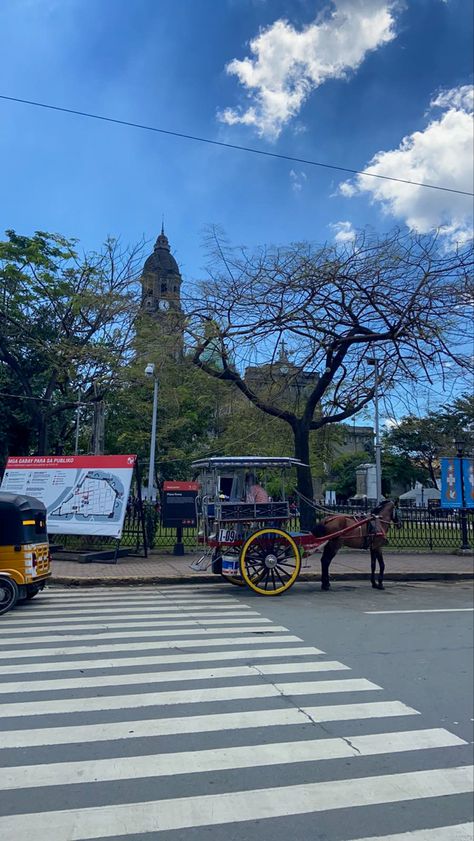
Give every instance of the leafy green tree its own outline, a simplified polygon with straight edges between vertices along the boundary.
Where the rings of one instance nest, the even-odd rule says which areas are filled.
[[[0,363],[0,399],[2,407],[0,411],[0,466],[5,462],[9,449],[20,456],[29,453],[33,438],[32,424],[33,420],[32,414],[29,410],[29,403],[22,398],[23,396],[16,380],[11,371],[4,365]]]
[[[360,465],[368,462],[368,457],[366,452],[362,451],[357,453],[343,455],[336,459],[333,464],[331,470],[330,479],[327,488],[335,491],[337,495],[346,499],[355,495],[356,491],[356,468]]]
[[[23,435],[19,446],[43,455],[50,450],[69,447],[73,429],[73,415],[80,391],[82,403],[87,404],[100,400],[115,383],[130,353],[134,321],[139,299],[136,277],[140,248],[124,250],[116,240],[108,239],[100,252],[78,255],[77,241],[38,230],[31,238],[9,230],[6,241],[0,242],[0,364],[3,374],[21,403],[22,411],[35,435]],[[20,433],[21,419],[16,408],[8,421]],[[16,433],[10,435],[9,451],[16,444]]]
[[[407,489],[417,481],[425,482],[428,474],[426,470],[415,465],[408,457],[384,451],[382,455],[382,493],[386,496],[393,494],[394,485]],[[336,491],[337,495],[347,499],[354,496],[356,492],[356,470],[358,466],[373,461],[364,450],[359,453],[344,455],[336,459],[332,467],[329,488]]]
[[[143,354],[138,350],[126,373],[126,379],[107,397],[105,432],[107,452],[135,452],[144,466],[148,465],[153,403],[153,382],[144,375],[145,366],[150,362],[155,364],[155,371],[159,381],[157,423],[156,480],[178,478],[183,479],[190,478],[190,462],[202,455],[219,454],[222,450],[221,434],[225,420],[224,408],[229,387],[222,383],[211,381],[185,358],[163,357],[161,341],[154,341]]]
[[[439,473],[439,458],[444,455],[452,455],[455,451],[455,440],[459,438],[464,440],[467,449],[472,448],[474,441],[474,399],[470,394],[465,394],[437,411],[428,412],[424,417],[407,416],[385,434],[384,445],[390,452],[410,458],[413,463],[426,470],[434,487]]]
[[[382,457],[382,493],[388,497],[394,494],[394,487],[400,487],[405,490],[410,489],[417,481],[426,484],[428,477],[428,471],[422,467],[416,465],[407,456],[394,454],[383,450]]]

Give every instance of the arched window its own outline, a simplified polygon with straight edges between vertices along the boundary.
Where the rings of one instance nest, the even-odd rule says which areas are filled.
[[[167,291],[167,287],[166,283],[162,283],[161,286],[161,292],[164,293]]]

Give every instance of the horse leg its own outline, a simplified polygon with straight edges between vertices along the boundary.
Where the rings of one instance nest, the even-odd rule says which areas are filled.
[[[377,585],[375,576],[377,557],[377,552],[372,547],[370,551],[371,563],[371,583],[373,588],[377,588]]]
[[[331,562],[337,552],[338,547],[336,543],[329,541],[324,548],[321,558],[321,589],[325,591],[330,590],[329,567]]]
[[[377,549],[377,555],[379,566],[378,589],[382,590],[384,589],[383,578],[384,577],[385,565],[381,549]]]

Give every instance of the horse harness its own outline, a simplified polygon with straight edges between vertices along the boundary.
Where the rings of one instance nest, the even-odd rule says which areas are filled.
[[[373,538],[378,537],[386,538],[388,527],[386,531],[381,524],[383,523],[389,526],[391,521],[380,518],[377,514],[371,514],[369,521],[367,516],[362,513],[360,514],[350,515],[346,515],[348,519],[355,521],[361,521],[359,528],[355,530],[354,537],[357,532],[359,537],[367,542],[367,548],[369,548],[370,542]],[[325,522],[328,523],[340,517],[340,515],[334,515],[325,519]],[[367,525],[367,534],[363,536],[362,526]]]

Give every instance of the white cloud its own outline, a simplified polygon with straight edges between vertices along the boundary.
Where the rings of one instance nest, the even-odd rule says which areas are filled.
[[[307,181],[307,174],[303,171],[296,171],[292,168],[289,173],[291,182],[292,189],[296,194],[302,191],[304,183]]]
[[[251,56],[242,60],[234,59],[225,67],[228,73],[236,76],[248,95],[251,104],[245,109],[226,108],[218,117],[230,126],[238,123],[255,127],[261,136],[276,138],[287,123],[296,116],[310,93],[329,79],[342,78],[361,64],[367,53],[394,39],[394,0],[334,0],[332,11],[299,31],[287,20],[279,19],[250,42]]]
[[[356,234],[351,222],[347,221],[340,221],[335,223],[330,224],[329,227],[335,232],[334,239],[336,243],[344,243],[354,241]]]
[[[453,107],[457,109],[461,109],[472,114],[474,110],[474,86],[470,85],[465,85],[455,88],[442,91],[430,102],[430,108],[439,107],[443,109]]]
[[[466,85],[439,93],[430,104],[430,108],[442,108],[442,115],[432,118],[424,130],[414,132],[403,138],[398,148],[387,151],[379,151],[367,165],[367,171],[381,175],[444,186],[457,190],[473,191],[473,87]],[[472,197],[394,182],[358,176],[354,180],[341,184],[340,192],[347,197],[365,193],[375,202],[379,203],[385,213],[403,221],[411,229],[424,234],[436,229],[444,236],[448,245],[467,240],[472,236],[473,211]]]

